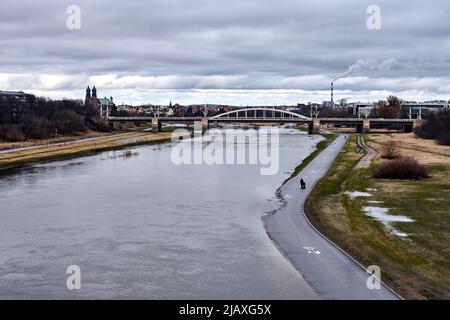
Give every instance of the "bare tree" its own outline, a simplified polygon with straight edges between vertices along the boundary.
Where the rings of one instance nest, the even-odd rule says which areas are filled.
[[[389,142],[383,147],[382,158],[387,159],[396,159],[400,157],[400,154],[399,149],[396,143],[392,141],[390,142]]]
[[[404,106],[404,101],[395,96],[389,96],[386,101],[379,101],[376,106],[372,111],[370,116],[373,117],[379,117],[389,119],[395,118],[399,118],[401,117]]]

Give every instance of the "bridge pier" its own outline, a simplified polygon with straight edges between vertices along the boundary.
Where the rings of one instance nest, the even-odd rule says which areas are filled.
[[[412,132],[413,132],[413,125],[415,124],[411,123],[412,124],[406,123],[408,124],[404,124],[403,127],[403,131],[407,133]]]
[[[413,119],[411,123],[408,123],[404,124],[403,128],[404,132],[412,132],[417,128],[421,127],[422,125],[422,119],[420,118],[416,118],[418,119]]]
[[[202,125],[202,134],[209,129],[209,118],[207,117],[202,117],[201,123]]]
[[[364,120],[363,118],[363,122],[362,124],[358,124],[356,125],[356,129],[357,133],[368,133],[370,130],[370,119],[365,118]]]
[[[199,136],[204,134],[209,128],[209,118],[207,117],[202,117],[201,121],[195,121],[194,124],[194,129],[193,136]]]
[[[152,132],[160,132],[161,130],[161,122],[160,122],[158,117],[152,117]]]
[[[418,117],[420,118],[417,118],[413,120],[412,129],[414,130],[421,127],[423,122],[422,119],[423,118]]]
[[[313,122],[308,124],[308,133],[311,134],[319,134],[320,132],[320,119],[318,118],[313,118]]]

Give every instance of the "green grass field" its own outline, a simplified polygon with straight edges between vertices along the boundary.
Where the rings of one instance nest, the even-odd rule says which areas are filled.
[[[327,236],[364,265],[380,265],[382,272],[382,279],[404,297],[414,299],[437,299],[450,298],[450,184],[450,164],[429,165],[431,178],[421,181],[393,181],[372,179],[373,164],[369,169],[352,169],[363,155],[356,152],[356,138],[352,135],[341,154],[333,165],[328,175],[319,183],[307,202],[306,209],[309,219]],[[404,215],[414,220],[414,222],[392,224],[398,231],[409,234],[407,237],[400,237],[389,232],[383,224],[365,214],[362,208],[366,206],[378,206],[389,209],[389,215]],[[347,192],[356,191],[366,191],[370,189],[371,197],[349,197]],[[368,201],[379,201],[381,204],[372,204]]]

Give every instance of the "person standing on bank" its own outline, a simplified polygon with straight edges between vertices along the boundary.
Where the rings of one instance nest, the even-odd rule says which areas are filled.
[[[301,189],[305,189],[306,188],[306,184],[304,180],[303,179],[302,177],[300,181]]]

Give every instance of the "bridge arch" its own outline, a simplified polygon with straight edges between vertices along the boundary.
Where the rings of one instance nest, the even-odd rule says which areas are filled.
[[[209,118],[211,120],[213,120],[228,117],[233,114],[240,115],[238,114],[244,112],[245,116],[244,118],[250,118],[247,114],[252,111],[255,116],[252,118],[259,118],[256,116],[257,112],[258,111],[267,112],[272,112],[272,115],[277,112],[281,114],[288,115],[291,117],[303,119],[308,120],[310,120],[310,118],[304,116],[296,113],[284,110],[272,108],[259,107],[255,108],[247,108],[234,110],[217,115]]]

